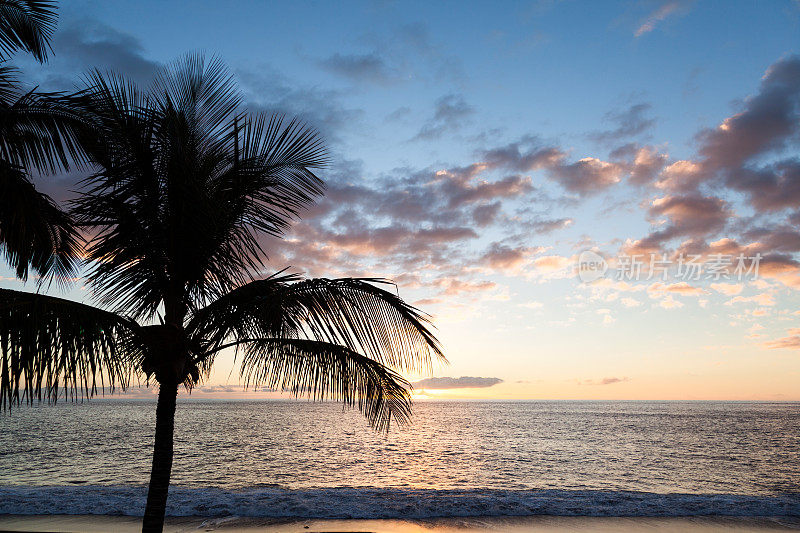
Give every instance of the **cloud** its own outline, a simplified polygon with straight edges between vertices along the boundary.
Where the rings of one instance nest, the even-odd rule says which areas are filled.
[[[800,334],[795,334],[787,336],[781,338],[766,342],[764,345],[769,349],[794,349],[792,350],[800,349]]]
[[[402,169],[395,175],[368,183],[339,183],[335,176],[326,192],[326,197],[322,200],[321,209],[336,209],[346,204],[353,208],[361,207],[380,217],[388,217],[410,223],[430,222],[439,224],[459,222],[465,224],[477,217],[483,225],[493,222],[499,213],[501,201],[525,196],[534,191],[530,177],[515,175],[494,179],[483,177],[488,168],[485,164],[476,163],[467,166],[436,170],[429,169],[416,171]],[[342,170],[348,175],[347,179],[354,179],[361,170],[356,168]]]
[[[726,237],[707,244],[704,240],[689,240],[682,243],[675,252],[675,256],[683,255],[685,258],[695,254],[702,260],[712,260],[720,255],[730,257],[732,261],[728,274],[735,275],[730,270],[735,270],[738,266],[740,255],[744,261],[742,278],[751,279],[750,283],[759,288],[767,288],[771,286],[763,278],[775,280],[788,287],[800,288],[800,263],[789,254],[770,252],[763,243],[755,242],[747,244],[741,244],[734,239]],[[761,253],[761,259],[756,262],[754,258]]]
[[[635,145],[624,145],[611,153],[612,161],[625,168],[634,183],[651,183],[670,193],[652,201],[646,211],[654,228],[648,235],[638,241],[629,241],[622,247],[626,254],[661,253],[674,239],[684,238],[675,254],[709,256],[717,254],[754,256],[757,252],[763,255],[758,272],[762,277],[776,280],[789,287],[800,288],[800,264],[792,255],[800,250],[800,232],[793,226],[767,218],[766,214],[796,208],[800,203],[800,158],[781,157],[784,151],[800,144],[800,56],[792,55],[777,61],[767,69],[757,92],[742,103],[739,111],[724,120],[718,127],[703,129],[696,137],[698,148],[698,158],[668,162],[666,157],[652,148],[644,152]],[[726,199],[728,191],[741,192],[757,212],[749,219],[736,217]],[[764,306],[773,305],[772,295],[763,294],[755,297],[737,296],[727,303],[749,302]],[[708,245],[706,239],[717,236],[724,230],[736,231],[747,244],[741,245],[728,235]],[[714,284],[713,289],[731,297],[742,291],[740,285]],[[637,175],[633,154],[642,164],[642,173]],[[800,215],[792,216],[787,221],[796,226],[800,221]],[[699,187],[707,185],[718,196],[711,196]],[[663,300],[662,305],[674,305],[671,300]]]
[[[729,296],[733,296],[738,294],[742,292],[743,288],[743,284],[721,283],[711,283],[710,286],[711,288],[720,293]]]
[[[622,168],[625,173],[629,175],[629,182],[638,185],[649,184],[654,181],[666,164],[668,160],[668,155],[651,146],[639,146],[633,143],[628,143],[613,150],[610,155],[612,161]]]
[[[345,55],[336,53],[317,63],[322,67],[330,72],[356,82],[365,83],[389,84],[398,80],[398,74],[390,69],[382,57],[375,53]]]
[[[789,287],[800,289],[800,262],[789,256],[782,254],[772,254],[766,256],[761,260],[759,268],[759,275],[767,278],[774,279]]]
[[[673,297],[672,294],[669,294],[659,302],[659,306],[665,309],[670,309],[679,308],[683,307],[684,304]]]
[[[575,262],[562,255],[540,256],[540,248],[528,246],[531,234],[555,231],[572,223],[571,217],[548,217],[540,207],[530,208],[535,201],[560,202],[602,192],[623,181],[659,189],[658,197],[642,205],[652,226],[645,238],[625,244],[627,251],[663,252],[666,247],[699,254],[748,252],[765,254],[761,275],[800,288],[800,266],[791,254],[800,249],[800,232],[784,217],[779,226],[770,226],[771,218],[738,216],[732,211],[738,197],[729,195],[723,179],[708,184],[711,152],[700,152],[710,138],[703,133],[697,137],[699,158],[672,161],[660,146],[641,145],[633,142],[615,148],[605,159],[601,153],[575,160],[567,149],[529,134],[514,141],[478,147],[473,160],[447,167],[397,168],[380,175],[366,176],[360,165],[349,162],[327,172],[328,194],[298,226],[288,246],[277,245],[277,261],[289,260],[317,274],[334,273],[388,275],[405,272],[403,284],[429,293],[422,301],[449,301],[451,296],[471,300],[494,295],[507,298],[508,289],[480,276],[491,273],[551,278],[569,276]],[[427,125],[431,131],[444,125],[450,131],[459,129],[475,111],[459,95],[449,94],[439,100]],[[614,139],[645,134],[652,125],[648,106],[637,104],[608,117],[615,124],[604,132]],[[791,158],[752,168],[774,178],[774,202],[787,197],[796,179]],[[687,287],[660,288],[658,305],[667,308],[681,307],[683,296],[706,294],[702,288]],[[533,185],[540,176],[548,178],[573,195],[551,200],[544,188]],[[721,284],[710,288],[732,298],[740,293]],[[718,167],[719,176],[731,176],[737,168]],[[622,306],[642,305],[638,300],[620,301]],[[769,181],[760,177],[762,192]],[[736,189],[747,193],[743,180]],[[746,166],[758,160],[746,159]]]
[[[84,72],[91,68],[97,68],[101,70],[112,70],[130,77],[140,83],[149,83],[160,64],[146,58],[144,46],[138,38],[91,19],[85,19],[76,22],[58,31],[55,36],[53,46],[57,53],[56,57],[69,65],[73,72]]]
[[[535,232],[540,235],[550,233],[567,227],[573,224],[574,220],[570,218],[559,218],[557,219],[533,219],[527,222],[527,225]]]
[[[703,129],[696,135],[698,157],[694,160],[679,160],[668,165],[659,176],[657,186],[666,190],[680,192],[694,191],[703,183],[710,182],[744,193],[754,207],[760,210],[773,211],[795,206],[800,202],[800,161],[795,156],[763,164],[764,157],[770,154],[779,155],[788,148],[797,146],[800,139],[800,56],[790,55],[772,64],[763,76],[757,93],[744,100],[739,111],[723,120],[717,127]]]
[[[415,389],[445,390],[467,388],[487,388],[504,382],[503,380],[495,377],[472,377],[464,376],[459,378],[447,377],[436,377],[423,379],[412,384]]]
[[[439,98],[435,103],[433,116],[424,123],[419,131],[411,140],[431,140],[439,138],[446,133],[458,130],[475,111],[473,107],[466,102],[462,95],[458,94],[449,94]]]
[[[489,225],[496,221],[501,210],[502,204],[498,201],[495,201],[476,206],[472,211],[472,217],[475,224],[480,227],[484,227]]]
[[[644,163],[651,155],[658,174],[648,171],[636,181],[652,184],[668,193],[652,201],[647,212],[654,229],[639,241],[628,241],[622,249],[627,253],[660,253],[677,238],[685,239],[675,253],[708,256],[713,253],[751,256],[758,252],[763,255],[759,273],[765,277],[775,279],[790,287],[800,288],[800,265],[791,254],[800,251],[800,230],[771,218],[767,214],[797,208],[800,203],[800,158],[784,156],[786,151],[800,145],[800,56],[790,55],[772,64],[762,78],[758,91],[741,103],[737,112],[723,120],[716,128],[702,129],[696,136],[698,157],[670,162],[653,151],[641,155]],[[633,178],[633,156],[637,146],[625,145],[612,152],[612,161],[627,168]],[[735,199],[731,192],[742,194],[757,213],[749,218],[737,216],[726,199]],[[750,244],[741,245],[723,231],[733,232]],[[799,217],[787,219],[789,225],[800,221]],[[710,246],[705,240],[717,237]]]
[[[603,378],[600,383],[602,385],[606,385],[624,382],[631,380],[627,377],[620,378],[616,377],[606,377],[608,378]]]
[[[198,392],[211,394],[218,393],[240,393],[245,391],[244,387],[240,385],[203,385],[205,386],[196,387],[194,390]]]
[[[146,87],[163,64],[149,58],[145,44],[136,37],[90,18],[66,22],[56,33],[53,44],[56,54],[41,70],[47,77],[39,82],[43,88],[58,90],[71,90],[79,80],[78,76],[93,68],[121,73]],[[251,110],[283,113],[289,116],[298,116],[323,134],[328,142],[337,142],[341,129],[357,125],[362,115],[362,110],[347,107],[342,102],[342,93],[310,86],[303,86],[267,65],[262,65],[257,69],[238,69],[236,73],[246,97],[246,104]]]
[[[547,272],[559,271],[571,266],[573,262],[567,257],[554,255],[540,257],[533,262],[537,269]]]
[[[788,159],[756,169],[744,168],[733,169],[727,174],[726,183],[729,187],[747,194],[751,203],[756,209],[764,211],[776,211],[788,208],[796,208],[800,203],[800,159]]]
[[[448,199],[448,207],[457,207],[461,205],[473,203],[484,200],[514,197],[533,191],[533,186],[529,177],[517,175],[509,176],[493,181],[483,180],[475,182],[470,173],[463,173],[459,168],[455,172],[443,170],[436,173],[437,178],[442,179],[442,192]]]
[[[698,156],[694,159],[677,160],[665,165],[656,178],[655,186],[670,193],[663,202],[673,209],[661,208],[667,217],[676,213],[678,198],[693,198],[690,203],[682,202],[688,209],[692,203],[696,208],[681,221],[659,228],[637,243],[641,250],[657,250],[675,236],[688,237],[695,245],[724,228],[726,219],[734,215],[719,199],[713,200],[700,190],[706,186],[722,197],[729,191],[741,192],[763,221],[763,214],[797,208],[800,203],[800,159],[783,155],[787,150],[800,145],[800,56],[789,55],[771,65],[762,78],[757,92],[743,101],[737,112],[723,120],[717,127],[703,129],[696,136]],[[744,238],[754,241],[752,245],[767,253],[800,251],[800,239],[796,231],[781,226],[763,227],[747,227],[751,222],[739,219],[737,225]],[[788,268],[773,260],[768,269]],[[651,217],[657,216],[658,206],[654,205],[650,210]],[[784,276],[784,282],[796,282]],[[697,216],[704,211],[706,216]],[[703,202],[708,209],[702,209]]]
[[[403,121],[407,119],[412,113],[412,109],[406,106],[401,106],[396,109],[385,117],[385,121]]]
[[[145,386],[141,385],[131,386],[124,390],[117,388],[113,389],[102,387],[98,387],[98,393],[104,395],[111,395],[139,399],[157,399],[158,387],[154,383],[153,386]]]
[[[670,0],[668,1],[662,1],[658,7],[653,11],[643,20],[642,20],[633,35],[638,38],[654,30],[656,26],[670,17],[679,14],[688,3],[677,0]]]
[[[396,31],[386,37],[384,43],[391,47],[400,46],[399,54],[403,56],[405,62],[411,63],[420,62],[426,65],[432,73],[433,79],[439,82],[445,82],[461,81],[466,77],[462,63],[460,58],[454,55],[449,55],[442,52],[446,48],[434,38],[443,36],[442,32],[435,32],[433,38],[427,25],[420,22],[401,25]],[[419,68],[415,68],[413,74],[416,78],[422,78],[425,74]]]
[[[543,168],[551,168],[559,164],[567,155],[558,148],[551,146],[540,146],[534,137],[527,136],[518,141],[502,146],[482,151],[481,158],[493,167],[506,168],[520,172],[528,172]]]
[[[83,18],[78,20],[63,21],[63,25],[56,31],[53,41],[54,56],[43,66],[32,71],[32,75],[37,77],[36,83],[45,90],[70,91],[81,85],[79,77],[95,68],[101,71],[112,71],[123,74],[140,84],[148,85],[161,64],[147,57],[144,44],[137,38],[91,18]]]
[[[381,176],[367,178],[360,162],[340,160],[326,173],[327,189],[325,195],[292,229],[286,240],[269,239],[265,244],[274,263],[295,265],[308,275],[361,275],[395,277],[398,272],[405,272],[404,286],[414,276],[414,288],[431,291],[429,296],[462,296],[473,300],[480,291],[496,298],[506,298],[508,292],[479,276],[489,270],[513,274],[521,272],[524,266],[513,254],[521,252],[529,259],[539,249],[535,247],[523,250],[519,243],[523,233],[534,227],[543,231],[554,230],[568,224],[569,220],[532,218],[508,224],[510,217],[504,211],[505,202],[526,198],[536,192],[530,177],[517,174],[506,175],[485,162],[435,169],[399,168]],[[496,237],[495,244],[484,245],[479,238],[485,231]],[[515,238],[506,242],[504,235],[510,235]]]
[[[648,115],[652,108],[651,104],[645,103],[636,103],[623,110],[617,110],[606,113],[604,120],[615,125],[613,129],[595,132],[590,134],[590,138],[602,142],[611,142],[641,135],[654,127],[656,120]]]
[[[725,201],[718,197],[688,195],[684,196],[667,196],[655,199],[651,202],[650,213],[651,217],[667,216],[673,224],[668,231],[671,236],[705,234],[721,229],[731,213],[728,209]]]
[[[513,247],[494,241],[480,258],[479,263],[485,265],[494,270],[510,272],[518,272],[522,266],[526,264],[531,260],[531,256],[541,249],[527,247],[523,246]]]
[[[441,296],[456,296],[467,293],[485,292],[497,288],[497,284],[489,280],[475,281],[464,280],[454,277],[443,277],[435,280],[432,285],[441,288]]]
[[[420,229],[399,225],[394,225],[375,228],[366,228],[359,230],[349,230],[342,232],[326,231],[319,228],[317,238],[356,255],[388,255],[402,252],[419,253],[424,253],[430,250],[432,246],[436,246],[456,241],[477,238],[477,234],[473,229],[466,227],[453,226],[449,227],[441,226]]]
[[[701,164],[688,160],[679,160],[670,164],[663,169],[656,184],[658,188],[674,191],[690,190],[694,189],[703,176],[703,168]]]
[[[648,210],[649,217],[657,223],[665,217],[669,222],[640,240],[628,243],[624,248],[628,255],[658,253],[668,241],[678,237],[689,237],[693,239],[701,239],[706,236],[718,232],[724,228],[727,221],[732,215],[726,202],[720,198],[711,196],[704,196],[697,194],[689,194],[681,196],[667,196],[653,199]]]
[[[751,227],[742,233],[742,237],[747,240],[757,242],[759,251],[766,253],[773,252],[789,252],[791,253],[800,251],[800,231],[791,227],[781,226],[767,227]]]
[[[556,166],[551,169],[551,177],[559,183],[568,191],[583,195],[598,192],[620,182],[622,170],[619,166],[593,157],[586,157],[573,163]]]
[[[776,302],[774,296],[769,293],[763,293],[748,297],[740,296],[736,296],[724,304],[730,306],[739,303],[755,303],[760,306],[765,307],[775,306]]]
[[[708,294],[708,291],[701,288],[693,286],[685,282],[679,282],[668,284],[657,282],[648,286],[647,291],[650,296],[654,298],[657,298],[669,293],[682,295],[685,296],[698,296]]]
[[[758,93],[745,101],[743,110],[724,120],[717,128],[702,131],[697,135],[700,142],[699,154],[704,158],[703,164],[708,171],[739,168],[746,162],[767,151],[779,149],[785,146],[788,140],[794,137],[800,127],[800,56],[789,56],[771,65],[762,79]]]
[[[299,118],[319,131],[328,143],[336,143],[340,141],[342,132],[350,128],[358,127],[363,116],[363,110],[346,106],[343,102],[345,94],[340,91],[309,86],[304,86],[288,78],[268,65],[264,65],[257,69],[241,69],[237,71],[241,87],[245,94],[247,107],[254,111],[260,111],[268,113],[277,113]]]
[[[409,24],[393,24],[387,31],[374,29],[358,36],[359,42],[371,48],[372,52],[366,56],[375,55],[387,65],[388,72],[393,80],[408,79],[433,82],[439,86],[448,85],[460,82],[466,78],[461,59],[458,56],[443,52],[450,47],[444,46],[447,36],[440,31],[431,32],[425,23],[418,22]],[[354,59],[359,58],[358,54],[354,54]]]
[[[441,304],[444,301],[440,298],[424,298],[413,302],[413,305],[417,307],[421,307]]]
[[[629,377],[606,377],[598,380],[590,379],[582,380],[578,380],[578,385],[609,385],[631,381]]]
[[[757,323],[751,326],[747,331],[748,335],[746,335],[746,338],[751,339],[756,339],[765,336],[760,332],[767,328]]]
[[[593,157],[586,157],[573,162],[568,162],[566,153],[558,147],[543,145],[534,136],[525,136],[518,141],[502,146],[480,151],[480,156],[488,168],[503,168],[520,172],[529,172],[542,169],[547,171],[550,178],[557,182],[570,192],[586,195],[601,191],[620,181],[625,169],[619,165]]]

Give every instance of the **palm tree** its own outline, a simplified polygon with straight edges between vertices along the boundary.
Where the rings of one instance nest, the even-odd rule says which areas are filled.
[[[375,429],[387,431],[390,423],[407,423],[410,413],[409,385],[399,372],[428,370],[433,359],[445,360],[425,314],[403,301],[382,278],[306,279],[284,271],[268,274],[262,236],[280,237],[298,215],[322,193],[323,184],[314,172],[328,161],[318,134],[295,120],[242,112],[235,82],[221,62],[192,54],[161,72],[151,90],[145,92],[120,76],[91,73],[87,90],[73,99],[91,126],[81,131],[79,140],[94,169],[68,213],[87,240],[81,251],[87,265],[86,282],[95,295],[96,307],[50,296],[0,289],[0,390],[3,406],[63,396],[90,396],[100,389],[125,388],[141,373],[159,383],[152,469],[142,531],[162,531],[173,457],[173,435],[177,390],[182,383],[189,390],[207,376],[218,353],[233,347],[245,385],[267,387],[317,399],[337,399],[361,409]]]
[[[17,51],[30,52],[40,63],[45,61],[57,20],[54,2],[43,0],[0,0],[0,241],[6,258],[21,279],[27,279],[29,267],[44,279],[55,277],[62,280],[75,272],[78,243],[77,235],[68,217],[50,197],[37,191],[30,178],[31,170],[45,175],[68,169],[70,161],[81,163],[81,155],[74,141],[74,130],[80,118],[57,94],[23,90],[15,68],[7,64],[10,56]]]

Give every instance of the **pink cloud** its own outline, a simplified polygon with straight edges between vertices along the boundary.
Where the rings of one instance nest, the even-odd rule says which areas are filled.
[[[665,294],[670,293],[678,294],[686,296],[698,296],[708,294],[708,291],[701,288],[693,286],[685,282],[678,282],[670,284],[666,284],[658,282],[650,285],[647,289],[648,294],[652,297],[659,297]]]
[[[682,2],[675,0],[664,2],[656,9],[652,12],[643,20],[634,33],[634,36],[638,38],[652,31],[659,23],[676,14],[682,6]]]
[[[512,247],[495,241],[484,254],[479,258],[478,262],[485,265],[494,270],[510,272],[516,272],[520,270],[522,266],[529,262],[532,255],[541,250],[540,248],[534,248],[522,246]]]

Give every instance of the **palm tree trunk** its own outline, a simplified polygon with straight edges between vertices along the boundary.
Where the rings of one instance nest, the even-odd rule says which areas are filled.
[[[160,383],[156,416],[156,427],[152,467],[147,500],[142,529],[143,533],[160,533],[163,529],[169,485],[173,460],[173,444],[174,422],[178,383]]]

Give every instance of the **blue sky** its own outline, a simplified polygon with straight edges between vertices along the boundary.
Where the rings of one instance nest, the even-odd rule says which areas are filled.
[[[53,60],[42,67],[19,57],[29,79],[50,90],[71,87],[89,66],[122,71],[145,85],[156,68],[193,49],[221,56],[237,74],[251,109],[298,114],[325,134],[332,153],[328,197],[299,224],[287,243],[272,243],[275,268],[290,265],[310,275],[378,275],[396,279],[403,295],[434,315],[452,366],[435,370],[437,376],[493,377],[503,381],[490,387],[428,390],[420,393],[438,397],[800,399],[796,290],[800,287],[798,161],[800,110],[800,5],[796,1],[750,2],[674,1],[406,2],[75,2],[62,4]],[[575,278],[575,257],[590,248],[611,260],[623,253],[664,254],[761,253],[767,258],[759,280],[711,285],[713,281],[618,284],[610,276],[591,285]],[[65,177],[40,184],[57,198],[65,197],[74,177]],[[231,362],[215,373],[208,387],[227,387]],[[91,296],[77,285],[68,296],[87,301]],[[6,278],[0,285],[18,287],[19,283]]]

